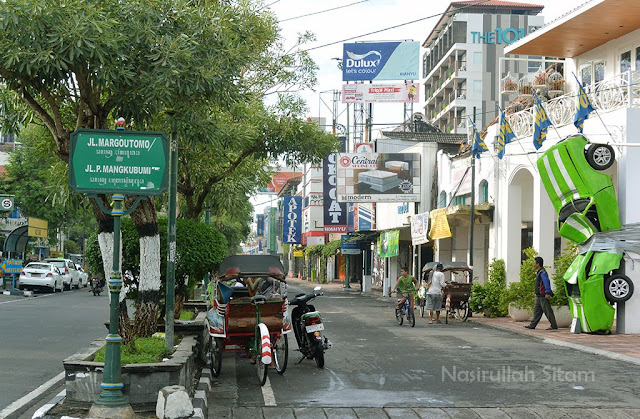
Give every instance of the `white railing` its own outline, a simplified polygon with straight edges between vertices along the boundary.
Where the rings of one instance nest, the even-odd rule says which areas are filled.
[[[590,101],[595,109],[603,113],[626,107],[640,107],[640,71],[629,71],[613,78],[597,82],[586,89]],[[551,122],[557,127],[573,124],[573,119],[576,111],[577,91],[573,91],[543,103]],[[518,138],[532,136],[534,129],[534,106],[507,116],[510,126]]]

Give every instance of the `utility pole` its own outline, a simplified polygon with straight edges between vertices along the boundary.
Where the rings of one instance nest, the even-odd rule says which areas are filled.
[[[475,209],[475,157],[472,150],[471,163],[471,193],[470,216],[470,224],[469,247],[469,268],[471,269],[471,273],[470,278],[473,278],[474,239]],[[474,106],[473,111],[474,111],[473,118],[475,125],[476,119],[476,109]]]
[[[168,242],[166,295],[165,324],[165,347],[169,350],[173,351],[174,341],[174,313],[175,291],[175,272],[176,250],[176,226],[177,192],[178,152],[178,142],[177,123],[173,114],[172,117],[172,129],[170,147],[170,165],[168,215]]]

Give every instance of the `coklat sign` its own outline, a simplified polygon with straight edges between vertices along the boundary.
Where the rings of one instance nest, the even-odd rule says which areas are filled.
[[[343,81],[401,80],[415,80],[419,78],[419,43],[412,41],[402,42],[367,42],[343,44]]]
[[[298,196],[284,196],[284,215],[283,238],[283,243],[292,244],[301,243],[301,234],[302,224],[301,220],[302,198]]]

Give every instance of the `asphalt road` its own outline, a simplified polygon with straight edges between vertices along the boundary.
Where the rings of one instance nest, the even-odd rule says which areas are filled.
[[[209,398],[209,412],[267,406],[287,408],[377,408],[435,407],[448,408],[536,407],[540,406],[607,409],[616,408],[640,408],[640,367],[627,363],[555,346],[530,338],[476,325],[471,322],[429,325],[426,319],[418,318],[415,328],[395,325],[392,300],[368,297],[337,290],[316,298],[313,302],[324,318],[326,334],[335,345],[325,353],[326,368],[318,369],[313,361],[305,360],[298,364],[299,355],[295,350],[295,339],[291,335],[288,370],[282,376],[270,369],[268,387],[260,388],[257,383],[255,367],[239,354],[224,352],[222,373],[214,382]],[[303,290],[298,286],[290,286],[290,296]]]
[[[37,293],[35,297],[29,298],[0,295],[0,411],[64,371],[62,361],[69,356],[88,346],[93,340],[106,336],[107,332],[103,322],[108,321],[108,296],[106,292],[96,297],[85,288],[59,293]]]

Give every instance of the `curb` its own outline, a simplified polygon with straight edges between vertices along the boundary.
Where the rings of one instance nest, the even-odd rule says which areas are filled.
[[[491,324],[473,321],[472,319],[467,320],[475,324],[475,325],[487,327],[497,330],[508,332],[538,340],[542,342],[583,352],[599,355],[608,358],[620,361],[631,363],[636,365],[640,365],[640,358],[635,357],[584,345],[551,338],[541,337],[510,329],[504,328]]]
[[[49,402],[42,406],[33,414],[32,419],[45,419],[48,412],[66,397],[66,389],[61,392],[52,398]]]

